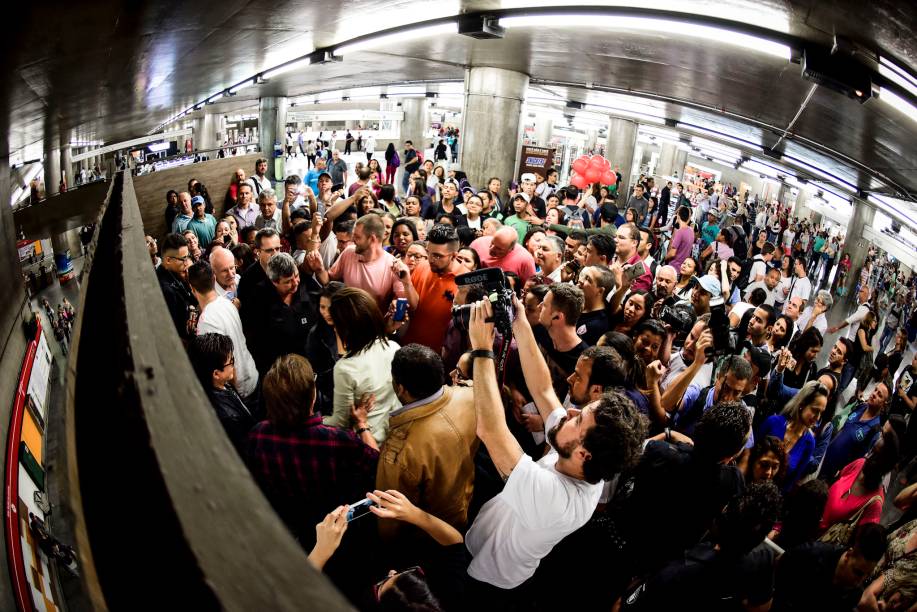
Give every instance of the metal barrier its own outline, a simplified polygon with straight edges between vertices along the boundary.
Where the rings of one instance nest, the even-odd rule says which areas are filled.
[[[306,556],[273,511],[230,444],[193,372],[165,305],[144,244],[143,229],[130,175],[121,171],[114,177],[87,259],[78,321],[68,365],[66,414],[65,473],[59,473],[62,498],[69,503],[57,516],[73,523],[84,588],[95,609],[350,610],[347,601],[307,561]]]

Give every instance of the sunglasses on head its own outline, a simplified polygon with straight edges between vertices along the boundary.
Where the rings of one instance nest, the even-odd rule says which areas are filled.
[[[374,585],[373,590],[374,598],[377,603],[380,599],[381,595],[381,589],[387,581],[409,574],[415,573],[422,577],[424,576],[424,572],[420,566],[414,566],[390,576],[388,576]]]

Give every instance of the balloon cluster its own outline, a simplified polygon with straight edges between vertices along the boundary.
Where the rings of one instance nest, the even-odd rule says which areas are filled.
[[[583,190],[587,185],[598,182],[604,185],[613,185],[616,181],[616,174],[611,170],[610,163],[607,159],[599,155],[587,156],[589,155],[582,155],[572,163],[572,167],[575,173],[570,181],[571,184]]]

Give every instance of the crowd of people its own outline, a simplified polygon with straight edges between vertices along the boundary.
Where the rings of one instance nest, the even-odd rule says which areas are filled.
[[[649,176],[632,185],[559,186],[557,172],[523,174],[505,190],[499,176],[476,188],[461,171],[424,160],[410,143],[354,169],[333,167],[340,153],[317,159],[305,177],[290,175],[274,190],[259,159],[251,177],[238,168],[219,212],[199,182],[167,195],[167,236],[146,239],[168,310],[194,369],[233,445],[279,515],[319,569],[359,608],[392,610],[539,609],[912,609],[917,601],[917,503],[917,420],[917,358],[896,377],[910,341],[914,281],[874,251],[857,286],[857,309],[840,325],[829,328],[827,316],[851,271],[841,235],[725,185],[655,183]],[[502,289],[470,281],[484,268],[499,268]],[[819,358],[826,336],[846,327],[823,363]],[[878,352],[871,341],[881,321],[889,335]],[[388,171],[396,158],[406,172],[401,186]]]

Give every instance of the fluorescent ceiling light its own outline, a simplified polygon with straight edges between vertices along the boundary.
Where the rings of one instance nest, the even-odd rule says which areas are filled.
[[[568,27],[591,27],[604,29],[648,32],[667,37],[668,32],[677,32],[677,37],[691,37],[740,47],[787,60],[791,59],[791,47],[776,41],[726,29],[695,23],[664,19],[607,14],[589,14],[557,13],[553,14],[525,15],[504,17],[499,20],[499,25],[506,28],[521,27],[543,27],[547,28]]]
[[[322,103],[341,102],[343,97],[343,92],[339,91],[334,91],[330,92],[318,93],[314,100],[315,103]]]
[[[148,149],[152,152],[159,152],[167,150],[170,146],[170,143],[166,142],[158,143],[148,145]]]
[[[877,205],[877,206],[906,220],[917,226],[917,221],[910,216],[909,217],[910,209],[914,204],[906,201],[876,194],[868,194],[867,200]]]
[[[698,147],[721,151],[737,157],[741,156],[742,152],[741,150],[736,148],[713,141],[698,137],[692,136],[690,141]]]
[[[456,34],[458,30],[457,22],[451,21],[430,26],[419,27],[388,34],[376,35],[371,35],[352,43],[344,44],[333,49],[335,55],[342,56],[366,49],[375,48],[389,44],[397,44],[399,47],[406,42],[431,36],[449,34]]]
[[[253,85],[254,85],[254,79],[249,79],[232,87],[228,90],[229,94],[233,95],[242,90]]]
[[[854,193],[857,191],[856,185],[843,180],[818,167],[796,159],[791,160],[787,159],[792,163],[802,167],[809,171],[811,173],[821,177],[838,186],[846,189]]]
[[[263,79],[267,80],[275,76],[309,65],[309,57],[304,57],[264,72],[262,76]]]
[[[770,178],[777,180],[779,176],[777,172],[772,169],[753,162],[745,162],[739,167],[746,170],[753,174],[763,175]]]
[[[408,96],[425,95],[426,91],[426,85],[397,85],[387,87],[386,92],[389,96],[399,96],[397,95]]]
[[[206,103],[212,103],[224,97],[224,93],[225,92],[221,91],[207,98]]]
[[[682,126],[686,129],[706,134],[710,137],[720,141],[725,141],[734,143],[745,148],[761,152],[763,149],[760,145],[748,142],[738,137],[722,134],[696,126],[678,122],[678,125]]]
[[[917,96],[917,78],[911,75],[905,70],[884,57],[880,56],[879,61],[879,73],[904,88],[912,95]]]
[[[648,127],[640,126],[640,132],[670,140],[675,142],[679,142],[680,134],[673,130],[661,129],[653,127]]]
[[[887,104],[903,113],[911,119],[917,122],[917,108],[910,103],[899,96],[884,88],[879,88],[879,99]]]

